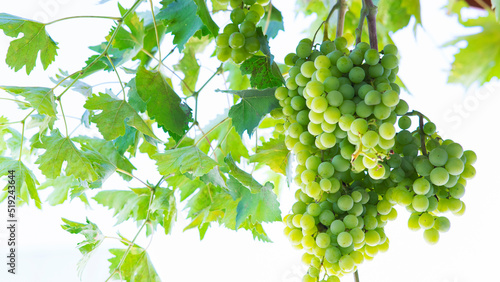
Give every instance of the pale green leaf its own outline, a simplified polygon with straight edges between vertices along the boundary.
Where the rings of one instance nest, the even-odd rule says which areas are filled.
[[[16,189],[15,189],[17,198],[20,204],[29,203],[30,198],[34,200],[36,208],[41,208],[41,203],[36,186],[39,184],[34,174],[29,168],[25,166],[23,162],[9,158],[0,156],[0,178],[4,176],[8,176],[13,175],[8,172],[13,171],[14,178],[15,184]],[[7,191],[4,191],[2,196],[0,198],[5,199],[8,193]],[[12,180],[11,178],[8,178],[7,181]]]
[[[36,110],[41,114],[47,115],[52,117],[56,117],[57,111],[55,101],[55,97],[53,92],[51,88],[37,87],[26,87],[4,86],[0,86],[0,89],[6,90],[6,92],[15,96],[18,95],[24,97],[30,104],[32,108]]]
[[[286,146],[284,140],[284,135],[280,135],[278,139],[274,139],[272,138],[268,141],[263,143],[262,146],[257,147],[257,153],[250,157],[250,162],[264,163],[270,167],[274,171],[281,174],[286,175],[287,168],[289,156],[291,153]]]
[[[194,176],[201,176],[207,173],[218,164],[215,161],[209,157],[197,147],[193,146],[186,147],[169,150],[163,153],[157,154],[153,157],[157,161],[158,171],[164,176],[177,173],[190,173]]]

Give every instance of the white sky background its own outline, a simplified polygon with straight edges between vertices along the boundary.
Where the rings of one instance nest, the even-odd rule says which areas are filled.
[[[403,30],[393,37],[401,52],[400,75],[414,96],[403,94],[412,109],[417,109],[431,118],[444,138],[449,138],[476,152],[478,157],[476,178],[469,182],[464,200],[468,209],[463,217],[448,216],[453,224],[449,233],[443,234],[438,245],[430,246],[423,241],[422,232],[410,232],[406,226],[409,213],[399,207],[399,218],[385,227],[391,242],[389,251],[362,265],[359,270],[361,281],[368,282],[445,282],[500,281],[498,272],[500,247],[498,240],[500,225],[497,217],[500,182],[496,166],[499,162],[498,143],[499,133],[497,124],[500,86],[499,81],[467,91],[459,86],[446,84],[447,74],[455,48],[441,49],[437,47],[456,36],[472,32],[463,29],[453,18],[447,17],[442,9],[446,1],[421,1],[424,29],[419,28],[415,39],[412,29]],[[301,252],[293,249],[282,232],[283,227],[280,222],[265,226],[274,244],[255,242],[249,232],[241,231],[236,232],[214,226],[209,229],[204,240],[200,243],[197,230],[181,231],[189,222],[183,219],[185,213],[180,213],[172,235],[164,236],[161,226],[147,250],[162,281],[273,282],[299,282],[306,269],[300,263]],[[0,281],[77,281],[76,265],[81,256],[75,245],[84,237],[70,234],[60,228],[62,217],[82,223],[87,215],[106,235],[115,236],[116,230],[131,240],[138,228],[131,222],[115,227],[111,212],[92,202],[92,209],[86,209],[82,203],[76,200],[56,207],[50,207],[47,203],[40,211],[32,205],[18,210],[18,275],[7,274],[4,259],[0,259]],[[112,24],[109,20],[78,19],[61,22],[48,27],[48,32],[60,47],[56,61],[45,72],[38,65],[28,79],[24,69],[15,73],[3,63],[11,39],[0,33],[0,85],[31,86],[53,86],[47,76],[53,76],[59,68],[71,72],[80,68],[92,53],[87,46],[101,43]],[[72,15],[98,15],[117,16],[116,0],[96,7],[96,1],[40,0],[19,0],[14,2],[4,1],[0,8],[0,13],[7,13],[44,22]],[[271,41],[271,50],[279,61],[293,49],[302,37],[301,32],[311,19],[295,18],[292,1],[275,1],[275,5],[283,12],[286,31]],[[200,123],[205,124],[215,117],[228,103],[225,96],[212,90],[225,87],[221,77],[212,81],[200,96]],[[108,249],[122,246],[110,240],[106,240],[91,259],[83,275],[83,281],[104,281],[108,274]],[[141,156],[131,161],[139,169],[133,174],[155,183],[159,177],[152,162]],[[68,116],[81,117],[84,99],[79,93],[72,92],[64,95],[63,102]],[[215,59],[201,58],[202,68],[199,87],[219,65]],[[26,114],[15,109],[13,104],[0,101],[0,114],[18,121]],[[287,213],[293,203],[294,188],[284,190],[281,196],[283,216]],[[84,80],[93,85],[102,82],[116,81],[115,73],[100,73]],[[126,189],[127,185],[116,176],[105,182],[106,189]],[[0,257],[6,254],[6,228],[0,228]],[[228,21],[228,15],[220,14],[216,19],[221,27]],[[95,130],[87,130],[82,127],[75,133],[95,136]],[[172,47],[167,37],[161,49],[165,55]],[[0,205],[0,221],[6,217],[6,203]],[[69,130],[75,128],[80,121],[69,118]],[[140,236],[138,244],[146,247],[150,240]],[[43,200],[51,192],[51,188],[40,192]],[[110,87],[118,92],[119,84],[107,84],[102,87]],[[121,1],[123,7],[129,7],[133,1]],[[138,182],[132,182],[130,187],[139,187]],[[341,281],[353,281],[349,275]],[[143,4],[139,10],[145,10],[149,5]],[[176,56],[166,62],[171,66]],[[122,73],[125,82],[130,78]]]

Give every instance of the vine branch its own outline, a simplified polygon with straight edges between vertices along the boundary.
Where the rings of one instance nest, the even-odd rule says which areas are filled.
[[[314,44],[315,38],[316,36],[319,31],[323,25],[325,25],[325,29],[326,31],[328,22],[333,14],[335,10],[337,10],[339,7],[339,2],[337,2],[331,9],[327,17],[326,18],[320,25],[316,31],[313,37],[312,41]]]
[[[357,27],[355,31],[356,39],[356,45],[361,42],[362,39],[363,27],[366,16],[367,18],[368,12],[368,11],[365,4],[365,0],[364,2],[363,0],[362,7],[360,14],[359,22]]]
[[[119,74],[118,73],[116,68],[110,56],[106,52],[106,57],[109,61],[113,69],[116,74],[119,81],[120,85],[122,89],[123,97],[124,100],[126,100],[125,94],[125,90],[124,85],[121,79]]]
[[[155,16],[153,3],[152,0],[149,0],[151,9],[152,16],[154,28],[155,30],[155,34],[158,51],[158,54],[159,60],[157,61],[161,61],[162,59],[160,47],[160,42],[158,30]],[[158,66],[158,70],[160,68],[161,64],[159,64]]]
[[[369,33],[370,45],[372,49],[378,50],[377,28],[376,25],[376,17],[378,9],[373,3],[372,0],[363,0],[364,6],[366,7],[367,11],[367,16],[366,14],[368,29]]]
[[[85,15],[81,16],[73,16],[61,18],[47,23],[45,23],[45,25],[49,25],[62,21],[72,19],[86,18],[103,19],[109,19],[118,21],[122,19],[123,18],[118,17],[106,16],[95,16],[89,15],[91,16]]]
[[[356,282],[360,282],[358,271],[357,269],[354,273],[354,281]]]
[[[336,36],[337,38],[342,36],[343,35],[345,19],[345,15],[347,11],[348,6],[347,5],[346,0],[338,0],[337,4],[339,5],[338,19],[337,26]]]

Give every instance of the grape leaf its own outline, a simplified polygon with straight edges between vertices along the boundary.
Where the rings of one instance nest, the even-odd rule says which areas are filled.
[[[269,15],[269,10],[267,10],[258,25],[259,26],[263,28],[267,25],[269,25],[265,34],[271,38],[275,38],[280,30],[284,31],[284,27],[283,18],[281,13],[274,5],[270,4],[269,7],[273,6],[272,7],[271,9],[271,13],[270,18]]]
[[[157,44],[156,31],[158,32],[159,39],[160,45],[163,40],[167,28],[163,21],[156,21],[156,29],[151,16],[150,18],[150,12],[148,12],[148,17],[144,17],[145,24],[144,31],[145,35],[143,41],[143,49],[149,53],[154,55],[158,49],[157,48]],[[140,59],[141,65],[144,66],[148,65],[153,59],[149,55],[144,52],[138,52],[132,60]]]
[[[232,62],[228,61],[224,63],[223,70],[230,72],[228,73],[226,81],[229,82],[229,89],[236,90],[246,90],[250,87],[250,83],[249,79],[247,75],[242,75],[240,68]]]
[[[143,41],[145,36],[145,29],[143,20],[141,20],[138,16],[136,12],[130,14],[124,19],[124,23],[128,28],[131,32],[128,31],[122,26],[118,29],[112,43],[112,46],[120,50],[131,49],[135,54],[139,53],[143,45]],[[127,13],[127,9],[123,8],[119,2],[118,5],[122,17]],[[106,37],[107,40],[111,39],[111,34]],[[115,29],[112,30],[115,31]]]
[[[467,46],[462,48],[455,56],[448,79],[448,82],[462,84],[468,87],[477,81],[481,85],[489,81],[494,77],[500,77],[500,64],[497,63],[500,61],[500,33],[497,31],[500,30],[500,23],[496,22],[494,14],[490,14],[486,17],[482,17],[475,19],[470,19],[466,21],[462,21],[462,24],[467,27],[474,27],[479,26],[483,28],[482,32],[470,35],[462,36],[452,41],[447,43],[447,45],[454,45],[462,41],[467,41]]]
[[[78,180],[73,176],[67,176],[61,175],[54,179],[49,179],[37,188],[40,190],[45,189],[49,187],[53,187],[54,188],[51,194],[48,196],[47,201],[52,206],[58,205],[63,203],[67,200],[68,196],[70,190],[79,189],[81,186]]]
[[[286,173],[290,151],[287,148],[284,141],[284,135],[280,135],[278,139],[271,138],[269,141],[263,143],[262,146],[257,147],[257,153],[251,156],[250,157],[250,162],[264,163],[270,167],[274,171],[281,174],[286,175]]]
[[[204,182],[197,178],[191,179],[182,174],[178,174],[169,178],[165,180],[169,185],[170,186],[175,190],[175,189],[180,190],[180,200],[183,201],[193,194],[197,189],[200,189],[206,185]]]
[[[39,184],[34,174],[29,168],[25,166],[23,162],[9,158],[0,156],[0,177],[11,175],[9,173],[10,170],[14,170],[14,179],[16,183],[16,195],[18,200],[20,200],[20,204],[25,203],[29,203],[29,198],[33,199],[37,208],[41,209],[41,203],[36,186]],[[8,193],[7,191],[4,191],[2,196],[0,197],[2,200],[6,198]]]
[[[75,82],[73,79],[69,78],[63,81],[66,77],[70,75],[67,71],[62,71],[64,70],[59,69],[60,74],[56,73],[54,78],[50,77],[51,81],[56,84],[60,83],[60,86],[65,87],[71,87],[72,90],[81,94],[85,97],[87,98],[91,96],[92,94],[92,86],[80,80],[79,80]]]
[[[279,208],[279,203],[276,194],[272,191],[273,185],[269,182],[260,188],[258,192],[254,193],[237,181],[232,181],[227,183],[234,192],[242,198],[238,203],[236,218],[236,227],[240,227],[243,222],[249,217],[251,223],[273,222],[281,220],[281,212]]]
[[[420,4],[419,0],[385,0],[380,2],[378,6],[377,20],[381,23],[385,30],[394,32],[407,26],[409,23],[412,16],[415,16],[416,21],[417,25],[421,23],[420,10]]]
[[[253,193],[257,193],[261,190],[263,186],[252,177],[252,175],[239,168],[234,161],[231,155],[228,155],[224,160],[225,162],[228,166],[230,170],[229,174],[251,190]]]
[[[218,26],[213,20],[208,9],[207,5],[205,0],[194,0],[197,6],[197,14],[203,23],[208,29],[214,37],[218,35],[219,31],[219,27]]]
[[[228,91],[216,90],[217,91],[237,95],[241,97],[241,101],[237,104],[231,107],[229,111],[228,116],[232,118],[232,122],[237,132],[241,135],[246,131],[251,137],[253,130],[257,127],[263,116],[269,113],[273,109],[279,106],[278,100],[274,97],[275,88],[267,88],[269,89],[259,90],[252,89],[239,91],[229,90]]]
[[[262,89],[281,86],[283,83],[281,74],[278,67],[277,72],[274,67],[275,63],[271,61],[270,57],[264,56],[252,56],[251,58],[242,63],[240,67],[242,74],[251,74],[250,83],[253,88]]]
[[[184,74],[183,83],[181,85],[184,95],[188,96],[192,95],[195,89],[199,74],[200,66],[196,58],[196,53],[204,49],[209,42],[206,37],[202,40],[192,37],[185,46],[183,53],[184,54],[182,58],[178,64],[174,65],[174,69],[180,71]]]
[[[177,172],[184,173],[188,172],[193,174],[193,176],[201,176],[207,173],[218,164],[215,161],[209,157],[196,146],[191,146],[169,150],[163,153],[157,154],[153,157],[157,161],[158,171],[164,176],[177,173]]]
[[[135,83],[135,78],[133,78],[125,85],[130,89],[127,93],[128,99],[128,103],[138,112],[144,113],[147,109],[147,104],[142,100],[137,91],[136,82]]]
[[[145,134],[157,139],[153,132],[150,128],[139,115],[130,104],[123,100],[117,99],[107,94],[101,93],[98,95],[100,96],[94,95],[88,99],[84,105],[85,108],[89,110],[102,110],[102,112],[91,117],[91,121],[95,123],[103,136],[107,140],[112,140],[125,134],[125,123],[135,128]]]
[[[79,276],[81,277],[83,270],[89,259],[93,253],[99,246],[103,241],[104,237],[97,225],[87,219],[86,218],[86,223],[82,223],[71,221],[65,218],[61,218],[65,224],[61,226],[64,230],[72,234],[77,234],[84,235],[85,239],[77,244],[78,248],[83,255],[83,256],[78,263],[78,267],[77,267]]]
[[[154,220],[155,219],[162,225],[165,231],[165,234],[170,234],[172,230],[173,224],[176,219],[177,212],[176,203],[176,199],[173,190],[157,187],[155,191],[154,199],[150,207],[152,213],[150,217]]]
[[[126,254],[126,249],[122,249],[114,248],[109,250],[113,257],[108,260],[111,264],[109,269],[113,279],[117,280],[130,282],[137,281],[159,282],[161,281],[145,249],[144,249],[134,244],[125,258],[122,257]],[[115,274],[115,270],[123,259],[123,263]]]
[[[84,152],[80,151],[68,137],[62,137],[59,130],[55,129],[50,136],[41,137],[46,151],[40,156],[38,158],[35,163],[39,164],[39,168],[45,176],[53,179],[60,175],[63,163],[66,162],[65,174],[69,176],[72,175],[83,180],[96,181],[99,177],[99,176],[91,161],[87,157]]]
[[[40,59],[43,66],[44,70],[54,61],[57,54],[57,43],[52,40],[45,30],[45,24],[21,18],[10,14],[0,13],[0,27],[4,32],[6,36],[17,38],[21,32],[23,37],[16,39],[11,42],[7,52],[6,63],[17,72],[19,70],[24,66],[26,66],[26,73],[29,74],[34,69],[39,51],[40,53]]]
[[[23,97],[29,102],[31,107],[36,110],[41,114],[44,114],[52,117],[56,117],[57,111],[55,101],[55,97],[53,92],[51,88],[37,87],[26,87],[4,86],[0,86],[0,89],[4,90],[8,93],[16,96],[18,95]]]
[[[173,43],[176,44],[179,51],[182,51],[187,41],[199,30],[203,27],[203,23],[197,13],[198,7],[193,0],[164,0],[161,1],[162,7],[156,17],[157,20],[165,21],[163,22],[167,27],[167,33],[172,33],[174,36]]]
[[[159,126],[165,131],[182,137],[189,127],[188,124],[191,119],[191,109],[185,104],[181,100],[164,78],[159,72],[153,71],[149,71],[142,67],[140,67],[137,73],[136,80],[136,85],[138,93],[142,100],[147,103],[147,107],[148,115],[153,119],[155,119]]]
[[[223,157],[230,153],[238,163],[242,157],[248,158],[249,156],[248,151],[246,147],[232,125],[232,121],[227,116],[223,118],[224,115],[220,115],[206,126],[206,132],[210,132],[205,136],[200,138],[197,145],[203,152],[208,153],[212,146],[214,149],[214,156],[221,162],[223,162]],[[217,143],[212,142],[217,140]]]

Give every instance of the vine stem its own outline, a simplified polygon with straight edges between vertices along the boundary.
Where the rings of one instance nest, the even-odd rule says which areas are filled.
[[[110,63],[113,69],[116,74],[119,81],[120,85],[122,89],[123,97],[124,100],[126,100],[125,93],[124,85],[112,60],[110,56],[106,52],[106,57]]]
[[[378,9],[373,3],[372,0],[363,0],[363,2],[366,7],[367,11],[367,16],[366,14],[368,29],[369,33],[370,45],[372,49],[378,50],[377,28],[376,25],[376,17]]]
[[[105,19],[118,20],[116,21],[123,19],[119,17],[105,16],[94,16],[90,15],[90,16],[85,15],[83,16],[73,16],[57,19],[53,21],[46,23],[45,24],[45,25],[49,25],[62,21],[71,19],[88,18],[101,19]]]
[[[201,140],[205,140],[204,138],[214,130],[222,124],[228,119],[230,118],[228,117],[225,118],[216,125],[209,130],[200,137],[200,139],[195,142],[194,146],[198,145],[198,144]]]
[[[135,242],[137,239],[143,228],[145,227],[149,220],[151,213],[151,208],[150,208],[154,198],[155,190],[158,186],[156,186],[152,191],[151,189],[151,193],[148,206],[148,211],[145,219],[143,224],[141,226],[132,240],[129,244],[119,263],[115,269],[105,281],[106,282],[110,280],[114,275],[114,274],[118,272],[120,276],[122,274],[121,273],[120,269],[130,251],[135,244]]]
[[[265,35],[268,29],[270,23],[271,15],[273,7],[272,3],[270,1],[269,6],[268,14],[267,16],[265,25],[263,30],[263,34]]]
[[[345,15],[347,11],[348,6],[347,5],[346,0],[338,0],[339,9],[338,16],[337,28],[336,35],[337,38],[342,36],[343,35],[345,19]]]
[[[430,119],[422,113],[418,111],[414,110],[411,112],[409,112],[404,115],[407,116],[418,116],[419,118],[419,129],[422,152],[425,156],[428,156],[428,153],[426,148],[425,137],[426,134],[425,133],[423,130],[424,124],[424,119],[430,122]]]
[[[354,273],[354,281],[356,282],[360,282],[358,271],[357,269]]]
[[[118,32],[123,24],[125,18],[127,18],[130,14],[134,12],[136,8],[140,5],[143,0],[137,0],[133,5],[119,20],[116,28],[110,38],[105,48],[101,54],[97,57],[86,67],[82,70],[74,73],[66,77],[57,84],[52,90],[53,90],[57,87],[64,81],[76,74],[79,74],[61,94],[56,97],[59,99],[82,77],[85,72],[89,69],[102,58],[106,55],[113,42],[115,37],[116,37]]]
[[[21,162],[22,155],[23,149],[24,138],[25,128],[25,120],[23,120],[22,123],[22,130],[20,146],[20,150],[19,157],[18,161]]]
[[[158,61],[161,61],[162,59],[160,47],[160,42],[157,25],[155,16],[153,3],[152,0],[149,0],[153,22],[154,27],[155,31],[156,40],[158,51],[158,57],[159,57]],[[160,69],[161,64],[158,64],[158,69]]]
[[[356,45],[361,42],[362,39],[363,27],[366,16],[367,18],[368,12],[368,11],[365,4],[365,1],[363,1],[358,25],[355,31],[356,39]]]
[[[66,118],[65,116],[63,107],[61,99],[59,99],[61,98],[57,99],[61,108],[61,111],[65,127],[66,137],[69,137],[68,128]]]
[[[325,26],[325,30],[329,20],[333,14],[336,9],[339,8],[339,2],[337,2],[331,9],[327,17],[326,18],[320,25],[316,31],[313,37],[312,41],[314,44],[315,38],[316,36],[319,31],[324,24]]]
[[[131,173],[126,171],[119,168],[114,169],[118,172],[122,173],[131,177],[137,180],[143,184],[144,185],[151,190],[153,189],[152,187],[137,177]]]

